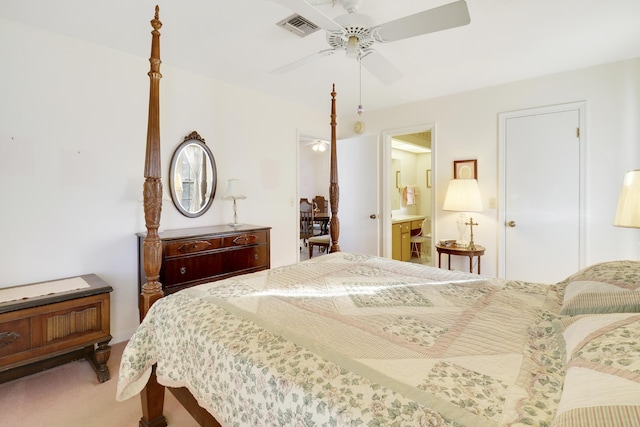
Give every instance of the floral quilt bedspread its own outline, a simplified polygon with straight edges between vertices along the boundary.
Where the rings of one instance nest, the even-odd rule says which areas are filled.
[[[304,262],[190,288],[157,301],[125,348],[119,373],[117,399],[122,401],[139,393],[149,377],[152,365],[157,364],[158,382],[167,386],[188,388],[201,405],[224,426],[472,426],[549,425],[556,411],[562,386],[562,355],[551,328],[559,310],[554,286],[501,280],[381,258],[347,253],[335,253]]]

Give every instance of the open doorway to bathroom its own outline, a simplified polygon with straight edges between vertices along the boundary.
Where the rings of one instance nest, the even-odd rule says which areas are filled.
[[[386,135],[387,146],[389,147],[390,171],[387,175],[387,207],[390,212],[387,236],[391,236],[386,255],[394,259],[432,265],[433,244],[432,240],[433,198],[433,154],[433,125],[420,128],[402,129]]]

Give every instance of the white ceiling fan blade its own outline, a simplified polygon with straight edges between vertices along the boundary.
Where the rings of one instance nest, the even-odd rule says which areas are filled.
[[[270,71],[270,73],[275,74],[283,74],[300,67],[308,63],[312,62],[318,58],[331,55],[335,53],[337,49],[329,49],[317,52],[310,55],[302,58],[291,63]]]
[[[465,0],[461,0],[382,24],[376,27],[372,31],[375,39],[380,42],[390,42],[413,37],[456,27],[466,25],[470,22],[470,18],[466,2]]]
[[[384,84],[389,85],[397,81],[404,75],[379,53],[372,49],[366,49],[360,59],[362,65]]]
[[[286,7],[302,16],[315,24],[328,31],[344,33],[344,28],[337,23],[331,18],[312,6],[306,0],[273,0],[276,2]]]

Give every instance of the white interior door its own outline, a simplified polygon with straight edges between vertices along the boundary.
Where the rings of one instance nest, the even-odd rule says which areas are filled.
[[[381,255],[380,249],[382,244],[380,237],[380,176],[380,143],[377,135],[345,139],[337,141],[337,148],[339,183],[340,196],[339,205],[340,233],[338,242],[342,251],[375,255]]]
[[[579,131],[582,110],[573,103],[571,108],[558,111],[543,109],[533,113],[522,112],[517,115],[500,118],[503,135],[502,168],[503,204],[501,223],[503,242],[500,273],[504,278],[546,283],[555,283],[565,278],[579,269],[582,262],[581,249],[582,225],[581,202],[581,144]]]

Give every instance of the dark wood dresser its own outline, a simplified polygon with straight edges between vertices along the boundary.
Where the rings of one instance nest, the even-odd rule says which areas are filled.
[[[242,274],[264,270],[270,268],[270,227],[244,224],[236,227],[225,225],[162,231],[159,235],[162,242],[162,262],[159,280],[166,295],[170,294],[185,288]],[[144,269],[142,246],[146,233],[138,233],[139,273],[139,292],[146,280]]]
[[[92,365],[100,382],[109,381],[110,375],[107,365],[111,349],[108,343],[112,338],[110,334],[110,293],[113,288],[94,274],[80,276],[89,286],[84,288],[0,303],[0,383],[4,382],[81,358],[86,358]]]

